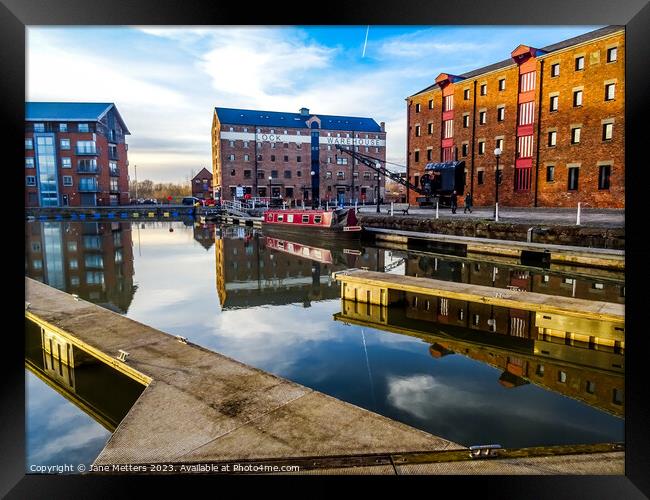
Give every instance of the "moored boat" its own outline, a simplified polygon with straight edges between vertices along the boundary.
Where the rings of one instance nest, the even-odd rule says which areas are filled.
[[[358,237],[361,233],[362,228],[358,225],[358,221],[354,209],[327,210],[317,209],[310,210],[294,209],[269,209],[264,212],[262,225],[263,229],[301,234],[311,234],[324,236],[345,237]]]

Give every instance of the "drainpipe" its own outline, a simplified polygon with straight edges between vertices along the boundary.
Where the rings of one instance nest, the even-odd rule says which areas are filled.
[[[474,196],[473,194],[474,184],[474,172],[475,164],[474,166],[475,150],[475,128],[476,106],[476,98],[477,80],[474,80],[473,99],[472,127],[471,144],[471,184],[470,191],[472,198],[472,202],[475,206]]]
[[[541,125],[541,119],[543,100],[543,87],[542,89],[544,66],[544,62],[543,58],[540,62],[540,74],[539,95],[537,125],[537,138],[535,178],[534,205],[534,207],[538,207],[538,187],[539,171],[540,149]]]
[[[409,156],[410,148],[410,113],[411,103],[407,98],[407,157],[406,155],[407,160],[406,171],[407,180],[410,184],[410,154]],[[407,191],[406,195],[407,197],[407,204],[410,204],[410,191],[408,183],[406,189]]]

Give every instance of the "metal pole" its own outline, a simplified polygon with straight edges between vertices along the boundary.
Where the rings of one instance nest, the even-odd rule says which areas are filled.
[[[392,200],[391,202],[390,215],[393,216],[394,214],[394,203]]]
[[[138,194],[138,190],[137,171],[137,165],[134,165],[135,171],[135,194],[136,202],[137,204]]]
[[[377,185],[376,204],[376,213],[380,213],[380,196],[379,198],[380,190],[380,176],[378,173],[377,178]]]
[[[498,221],[498,199],[499,177],[499,157],[497,154],[496,158],[496,162],[495,183],[495,220]]]
[[[436,214],[435,218],[438,219],[439,217],[439,203],[440,202],[436,201]]]
[[[577,211],[577,216],[576,225],[580,225],[581,223],[580,219],[581,215],[581,204],[579,201]]]

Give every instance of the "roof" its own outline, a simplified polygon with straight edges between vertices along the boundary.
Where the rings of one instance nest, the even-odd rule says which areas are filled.
[[[93,122],[98,121],[113,108],[126,134],[130,134],[114,103],[92,103],[70,102],[25,102],[25,117],[26,121],[76,121],[82,122],[87,121]]]
[[[586,42],[621,30],[624,26],[614,25],[610,25],[554,44],[543,47],[538,50],[548,53],[556,51]],[[510,66],[515,64],[511,57],[510,58],[458,75],[464,79],[468,79],[486,73]],[[437,87],[437,83],[433,84],[409,96],[410,97],[429,91]]]
[[[210,178],[212,178],[213,174],[204,167],[191,179],[193,180],[200,176],[201,174],[205,175],[205,174],[209,175]]]
[[[321,129],[332,130],[363,131],[372,132],[382,132],[381,128],[373,118],[312,114],[302,115],[298,113],[293,113],[257,110],[251,110],[215,107],[215,111],[221,124],[262,126],[269,127],[285,127],[309,129],[307,122],[311,117],[317,117],[321,122]]]

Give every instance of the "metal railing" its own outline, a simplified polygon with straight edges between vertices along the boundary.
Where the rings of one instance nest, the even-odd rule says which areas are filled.
[[[76,172],[80,174],[92,174],[96,175],[100,173],[101,169],[99,166],[77,166]]]
[[[93,155],[95,156],[100,154],[101,152],[101,148],[97,147],[93,148],[81,148],[77,146],[75,149],[75,154],[78,155]]]

